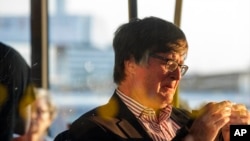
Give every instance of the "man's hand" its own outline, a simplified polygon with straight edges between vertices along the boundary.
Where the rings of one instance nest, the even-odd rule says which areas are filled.
[[[239,125],[250,124],[250,113],[247,109],[245,105],[239,104],[235,104],[232,106],[230,120],[222,129],[222,133],[224,140],[225,141],[230,141],[230,125]]]
[[[211,102],[207,104],[201,109],[198,112],[196,118],[193,123],[190,129],[190,134],[192,137],[194,141],[214,141],[219,132],[221,128],[227,124],[230,120],[231,113],[232,103],[228,101],[224,101],[217,103],[215,102]]]

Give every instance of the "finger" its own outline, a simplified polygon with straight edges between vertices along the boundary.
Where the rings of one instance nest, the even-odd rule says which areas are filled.
[[[231,110],[233,103],[229,101],[221,101],[223,102],[214,103],[216,102],[210,103],[209,103],[207,107],[204,108],[206,108],[206,112],[213,113],[218,112],[225,109],[226,108],[230,108]]]
[[[228,123],[230,115],[231,115],[231,110],[232,102],[228,101],[224,101],[220,102],[211,102],[206,105],[200,110],[199,110],[197,115],[198,115],[197,119],[199,120],[207,126],[217,126],[215,127],[220,128],[227,123]]]
[[[212,120],[214,123],[218,128],[222,128],[224,126],[229,123],[231,114],[231,109],[229,108],[225,108],[221,110],[216,112],[212,115]]]
[[[248,113],[248,123],[250,126],[250,110]]]
[[[213,124],[215,124],[217,128],[222,128],[227,126],[230,120],[230,118],[228,117],[224,117],[226,118],[222,118],[219,120],[215,121],[215,123]]]
[[[236,111],[247,110],[246,106],[243,104],[233,104],[232,109],[234,111]]]
[[[241,118],[248,117],[248,111],[246,110],[243,110],[239,111],[231,111],[231,117],[234,118]]]
[[[229,101],[224,101],[217,103],[215,106],[215,108],[218,110],[223,110],[225,108],[230,108],[231,109],[234,103],[233,103]]]
[[[223,119],[221,118],[229,117],[231,114],[231,109],[232,103],[227,101],[222,101],[224,102],[216,103],[209,103],[205,109],[206,110],[203,110],[207,112],[204,112],[204,117],[205,120],[214,120],[214,122],[218,122],[216,121]]]
[[[225,108],[219,111],[216,111],[212,113],[210,113],[206,112],[201,115],[200,116],[198,119],[199,120],[207,127],[211,127],[212,128],[214,127],[218,129],[222,128],[223,126],[229,122],[231,113],[231,108]]]
[[[248,124],[248,119],[249,121],[248,116],[244,116],[246,117],[242,117],[238,118],[240,117],[236,118],[230,118],[230,124],[233,125],[244,125]]]
[[[248,116],[248,111],[245,105],[241,104],[234,104],[232,107],[232,116],[236,116],[239,117],[244,116]]]
[[[229,131],[230,129],[230,123],[229,122],[227,123],[222,127],[222,131]]]

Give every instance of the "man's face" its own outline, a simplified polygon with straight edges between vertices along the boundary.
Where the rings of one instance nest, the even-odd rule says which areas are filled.
[[[149,57],[148,62],[148,64],[144,65],[138,65],[135,79],[137,87],[141,91],[144,98],[147,102],[145,105],[156,109],[164,107],[168,104],[171,104],[173,100],[174,95],[180,80],[182,76],[181,75],[181,70],[179,66],[174,70],[170,71],[170,70],[167,65],[169,61],[165,61],[158,58],[153,57]],[[158,53],[157,56],[160,56],[173,61],[181,65],[184,63],[184,57],[176,53]]]

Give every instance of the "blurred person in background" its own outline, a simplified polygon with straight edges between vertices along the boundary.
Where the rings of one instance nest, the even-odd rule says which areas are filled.
[[[13,48],[5,44],[0,42],[0,140],[7,141],[12,140],[13,134],[17,134],[21,135],[25,133],[29,127],[30,121],[30,105],[34,100],[34,93],[33,88],[30,77],[30,68],[22,56]]]
[[[148,141],[213,141],[218,140],[223,141],[229,141],[223,136],[230,131],[221,129],[229,123],[232,124],[236,123],[232,119],[231,111],[233,103],[229,101],[213,102],[208,103],[195,113],[192,114],[183,109],[172,106],[175,93],[182,78],[188,70],[188,66],[184,64],[187,56],[188,48],[188,44],[185,35],[181,29],[172,23],[156,17],[148,17],[143,19],[134,19],[129,22],[122,25],[116,30],[113,41],[113,45],[115,56],[115,60],[113,77],[117,87],[108,103],[91,110],[81,116],[71,124],[70,129],[62,132],[55,139],[55,141],[131,141],[135,140]],[[241,121],[236,124],[247,124],[247,111],[245,108],[241,117]]]
[[[34,103],[32,105],[31,119],[31,123],[30,128],[29,128],[27,133],[22,136],[17,137],[12,141],[51,141],[54,139],[50,136],[49,135],[49,128],[54,120],[57,112],[56,107],[51,98],[48,90],[40,88],[36,88],[35,91],[36,99]]]

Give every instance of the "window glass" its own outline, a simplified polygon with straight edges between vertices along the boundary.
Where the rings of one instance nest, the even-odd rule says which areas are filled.
[[[112,80],[113,58],[112,43],[113,33],[118,26],[128,20],[128,1],[120,0],[107,0],[103,1],[97,0],[54,0],[50,5],[50,82],[55,100],[60,108],[59,116],[56,122],[60,121],[67,124],[56,124],[63,125],[69,124],[80,115],[86,111],[96,106],[106,102],[112,93],[115,87]],[[249,86],[250,80],[249,71],[250,67],[249,48],[249,16],[250,10],[248,0],[223,0],[219,2],[210,0],[204,1],[195,0],[193,1],[183,1],[182,10],[181,27],[186,34],[190,47],[188,56],[186,63],[190,67],[180,86],[180,94],[181,104],[185,108],[197,108],[209,101],[219,101],[227,99],[239,103],[249,104],[250,99],[249,95]],[[138,17],[142,18],[150,16],[156,16],[170,21],[174,21],[175,4],[175,0],[159,0],[155,1],[149,0],[138,0]],[[235,98],[236,93],[241,96]],[[61,130],[68,127],[59,127]],[[53,130],[58,132],[58,129]]]
[[[250,58],[249,54],[250,50],[250,0],[219,0],[221,1],[213,0],[193,0],[191,1],[183,1],[181,27],[186,34],[189,44],[189,53],[186,62],[189,68],[187,76],[183,78],[181,94],[182,98],[188,101],[189,105],[194,108],[200,105],[204,102],[213,101],[219,101],[227,99],[240,103],[245,103],[250,107],[249,103],[250,99],[249,92],[250,94]]]
[[[112,41],[113,35],[117,27],[123,23],[128,21],[128,2],[123,0],[60,0],[50,1],[49,18],[49,29],[50,41],[49,45],[50,57],[50,86],[54,100],[59,108],[58,117],[52,130],[55,134],[67,128],[67,125],[77,118],[86,111],[96,106],[107,102],[108,98],[113,94],[115,88],[112,77],[114,56],[112,46]]]
[[[0,42],[4,43],[16,49],[22,55],[30,66],[30,21],[29,23],[30,15],[30,1],[28,0],[21,0],[23,1],[15,0],[0,0]],[[13,3],[18,6],[13,7]]]
[[[58,108],[58,115],[55,121],[51,127],[51,135],[54,136],[66,129],[75,119],[88,110],[106,102],[113,93],[115,86],[112,79],[114,56],[112,46],[112,39],[115,31],[119,25],[128,21],[128,0],[49,0],[49,78],[52,97]],[[196,108],[209,101],[219,101],[227,99],[239,103],[247,104],[249,109],[250,94],[250,58],[249,54],[250,50],[250,31],[249,27],[250,23],[250,5],[249,0],[202,0],[194,0],[190,1],[183,1],[181,24],[180,26],[186,34],[189,45],[189,51],[187,59],[185,63],[189,66],[189,70],[182,80],[180,87],[180,94],[181,104],[186,104],[186,108]],[[10,45],[18,50],[30,65],[30,0],[0,0],[0,41]],[[169,21],[173,21],[174,17],[175,0],[137,0],[138,12],[138,17],[142,18],[150,16],[154,16],[162,18]],[[13,7],[13,3],[18,6]]]
[[[159,17],[166,20],[171,21],[175,20],[174,19],[175,4],[175,0],[156,0],[158,1],[150,0],[137,0],[138,12],[138,17],[141,18],[147,17],[150,16],[154,16]]]

